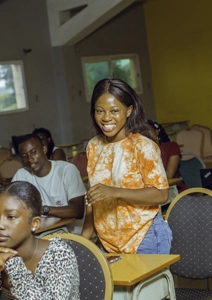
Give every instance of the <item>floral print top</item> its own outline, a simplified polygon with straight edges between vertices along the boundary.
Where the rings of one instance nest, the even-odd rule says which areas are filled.
[[[114,143],[109,143],[104,136],[99,135],[91,139],[87,147],[88,165],[88,174],[90,185],[93,186],[98,183],[101,183],[110,186],[123,188],[136,189],[147,187],[154,187],[158,189],[168,189],[168,184],[166,175],[160,155],[160,149],[155,143],[146,137],[138,133],[134,134],[130,133],[129,136],[122,140]],[[134,205],[118,200],[112,200],[99,201],[93,205],[94,223],[98,236],[105,249],[111,253],[135,253],[138,247],[142,241],[151,224],[153,219],[158,212],[158,206],[142,206]]]
[[[11,284],[10,292],[14,297],[14,299],[27,300],[79,300],[79,277],[77,261],[74,253],[71,247],[59,237],[56,238],[52,239],[49,245],[37,266],[34,276],[26,267],[21,257],[14,257],[8,260],[5,264],[5,269],[8,275],[10,286]]]

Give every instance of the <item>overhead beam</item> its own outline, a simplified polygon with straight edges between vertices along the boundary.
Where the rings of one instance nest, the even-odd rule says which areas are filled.
[[[58,0],[47,0],[47,5],[49,22],[51,41],[52,46],[74,45],[82,40],[123,10],[137,0]],[[80,11],[68,20],[68,15],[65,16],[65,21],[61,22],[61,13],[71,11],[80,6],[85,7]]]

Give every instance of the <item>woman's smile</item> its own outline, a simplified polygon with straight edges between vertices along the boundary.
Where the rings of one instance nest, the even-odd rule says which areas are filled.
[[[109,132],[113,131],[116,127],[116,124],[102,124],[102,127],[103,131]]]
[[[4,235],[0,234],[0,242],[1,242],[5,241],[9,239],[9,237]]]
[[[132,107],[127,107],[118,100],[112,95],[108,93],[106,93],[99,97],[95,105],[95,119],[98,126],[99,126],[109,142],[116,142],[121,140],[125,138],[127,134],[126,131],[125,124],[126,126],[127,119],[131,113],[132,109]]]

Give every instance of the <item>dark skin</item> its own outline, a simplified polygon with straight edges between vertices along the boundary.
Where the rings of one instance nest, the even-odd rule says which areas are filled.
[[[179,155],[171,155],[169,159],[168,164],[165,171],[168,179],[173,178],[177,171],[179,164],[180,159]],[[150,130],[153,137],[158,143],[159,145],[158,134],[159,136],[159,131],[155,129],[149,124],[148,125],[148,126]]]
[[[20,256],[23,260],[28,270],[29,270],[34,274],[36,268],[40,260],[43,255],[49,244],[49,241],[44,240],[40,239],[39,240],[34,237],[34,232],[40,228],[41,219],[39,216],[35,217],[32,217],[32,211],[27,207],[25,203],[20,200],[15,199],[7,193],[0,194],[0,271],[2,272],[3,286],[6,288],[10,288],[6,271],[4,271],[4,264],[5,260],[12,256]]]
[[[52,154],[50,158],[52,160],[60,160],[67,161],[66,158],[66,156],[63,150],[61,149],[56,149]]]
[[[55,150],[51,155],[50,160],[59,160],[66,161],[66,157],[65,153],[62,148],[61,150],[60,148],[59,150],[59,148]],[[42,141],[43,145],[47,147],[48,149],[48,144],[50,143],[51,139],[46,137],[45,134],[41,133],[37,133],[37,134],[40,138]]]
[[[94,231],[94,227],[92,205],[101,201],[105,201],[108,199],[120,200],[130,205],[149,206],[154,206],[166,202],[168,195],[168,189],[159,190],[154,187],[148,187],[136,189],[129,189],[109,186],[99,183],[98,183],[91,187],[90,187],[85,197],[85,204],[87,205],[85,221],[83,227],[82,236],[89,239]],[[98,98],[95,105],[95,119],[97,124],[101,129],[107,140],[111,143],[117,142],[123,140],[127,135],[126,122],[133,110],[132,106],[127,107],[120,102],[112,95],[107,92]]]
[[[20,144],[19,147],[19,151],[24,167],[28,169],[32,173],[39,177],[43,177],[50,173],[51,167],[51,163],[46,156],[47,150],[46,146],[43,146],[41,142],[33,138],[27,141]],[[48,215],[60,218],[70,218],[70,217],[78,219],[82,219],[84,212],[84,196],[80,196],[68,200],[68,205],[59,207],[50,206],[50,210]]]
[[[4,268],[4,261],[10,257],[12,256],[16,256],[17,255],[22,257],[27,268],[29,270],[34,274],[37,266],[49,244],[49,241],[44,241],[46,240],[39,239],[39,241],[36,252],[31,263],[30,262],[35,250],[36,246],[36,240],[34,237],[30,244],[28,249],[26,245],[26,248],[24,253],[28,255],[22,255],[22,251],[18,251],[8,248],[4,247],[0,247],[0,271],[2,272],[3,286],[8,289],[10,288],[10,285],[8,281],[8,277],[7,272],[3,270]]]

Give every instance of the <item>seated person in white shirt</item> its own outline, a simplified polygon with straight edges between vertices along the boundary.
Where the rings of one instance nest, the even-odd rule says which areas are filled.
[[[49,161],[46,155],[47,149],[42,143],[41,139],[36,135],[32,134],[28,134],[23,136],[19,144],[19,151],[24,167],[18,170],[11,181],[16,181],[18,180],[30,182],[38,189],[41,195],[43,206],[43,214],[60,218],[68,218],[72,217],[78,219],[82,219],[84,215],[84,197],[86,190],[78,170],[73,164],[62,161]],[[79,228],[74,228],[69,231],[74,232]],[[74,221],[73,226],[79,227]]]

